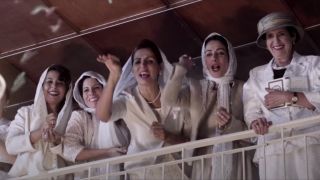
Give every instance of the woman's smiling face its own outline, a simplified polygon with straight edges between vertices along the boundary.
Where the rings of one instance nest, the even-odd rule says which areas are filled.
[[[82,92],[82,96],[86,106],[90,108],[96,108],[97,104],[98,101],[101,95],[103,90],[103,86],[94,78],[87,78],[83,81]]]
[[[47,74],[43,84],[43,90],[46,103],[54,106],[58,106],[62,101],[65,97],[67,89],[67,87],[64,81],[59,80],[59,76],[60,76],[59,72],[52,70],[47,73]]]
[[[289,32],[286,28],[280,28],[278,29],[272,30],[266,33],[266,44],[267,48],[272,55],[275,59],[276,64],[279,66],[285,66],[289,64],[290,64],[292,58],[293,50],[293,46],[296,36],[292,37]]]

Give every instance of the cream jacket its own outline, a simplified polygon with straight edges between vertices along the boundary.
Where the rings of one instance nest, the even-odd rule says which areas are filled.
[[[216,132],[217,122],[215,118],[215,114],[218,109],[216,106],[216,97],[217,93],[214,87],[214,83],[207,80],[200,80],[188,79],[189,83],[189,88],[184,88],[181,90],[183,79],[187,71],[185,68],[178,64],[176,64],[173,73],[166,86],[164,91],[163,100],[164,104],[168,105],[181,107],[190,110],[190,114],[192,123],[191,140],[201,139],[215,136]],[[232,119],[231,123],[227,129],[223,133],[225,134],[244,130],[243,121],[242,101],[241,97],[242,93],[242,87],[243,83],[239,81],[235,81],[232,88],[232,94],[231,92],[232,105],[231,109],[232,113]]]
[[[30,132],[40,129],[48,114],[47,108],[42,86],[47,74],[49,67],[42,74],[39,80],[34,100],[34,104],[20,108],[17,113],[14,120],[10,124],[6,141],[6,147],[9,154],[16,155],[18,156],[9,173],[10,176],[15,177],[27,175],[34,175],[44,171],[55,169],[64,165],[64,160],[55,153],[59,147],[53,147],[53,144],[48,142],[43,141],[43,139],[39,139],[36,143],[32,144],[30,140]],[[54,129],[57,134],[64,135],[67,124],[70,117],[72,106],[72,86],[70,82],[68,90],[66,93],[62,109],[60,111],[57,118],[57,122]]]
[[[41,171],[45,171],[65,166],[64,162],[60,157],[55,154],[57,146],[54,146],[50,143],[45,143],[40,140],[33,145],[30,140],[30,129],[29,125],[30,123],[28,118],[32,112],[33,105],[29,105],[31,106],[26,106],[19,109],[15,117],[14,121],[12,121],[10,126],[9,131],[6,142],[6,146],[8,153],[14,155],[18,155],[16,160],[9,173],[10,176],[15,176],[34,175],[40,173]]]
[[[184,80],[183,79],[187,71],[183,66],[176,64],[174,69],[173,74],[167,83],[164,91],[163,98],[164,98],[163,102],[167,105],[181,107],[189,110],[191,118],[191,140],[195,140],[213,137],[216,136],[241,131],[245,129],[245,125],[243,121],[242,98],[241,100],[243,82],[238,81],[234,81],[231,90],[231,106],[232,120],[226,129],[222,131],[218,130],[217,125],[216,112],[217,114],[218,109],[216,101],[217,92],[215,85],[212,81],[188,79],[188,83],[189,87],[185,87],[181,88]],[[228,164],[231,166],[224,164],[225,171],[228,168],[228,177],[231,177],[241,179],[242,177],[240,172],[241,166],[241,157],[233,156],[234,162]],[[216,171],[212,166],[212,160],[205,160],[204,164],[203,177],[205,179],[210,179],[212,175],[212,171]],[[193,166],[192,179],[200,179],[202,176],[200,163],[195,162]],[[209,154],[213,152],[212,146],[199,149],[195,152],[196,155]],[[187,151],[187,156],[191,156],[194,151]]]
[[[116,123],[108,123],[108,126],[105,126],[105,130],[110,132],[110,136],[104,137],[99,137],[99,126],[101,121],[91,117],[89,113],[83,110],[79,110],[77,111],[73,111],[66,130],[63,147],[63,157],[72,162],[75,162],[76,157],[80,153],[82,149],[86,148],[90,148],[99,149],[99,138],[104,138],[108,144],[104,144],[105,148],[110,148],[114,147],[127,146],[129,142],[129,137],[121,133],[125,130],[121,130],[121,126],[117,126]]]
[[[131,141],[128,148],[127,154],[132,154],[144,151],[160,148],[166,145],[165,143],[159,139],[155,138],[152,133],[150,127],[153,122],[161,122],[166,130],[172,133],[176,134],[180,134],[183,130],[184,122],[186,118],[184,114],[180,113],[180,109],[162,106],[158,111],[159,113],[159,117],[155,112],[140,94],[136,86],[132,88],[126,90],[122,92],[118,98],[114,100],[112,107],[112,115],[110,119],[112,121],[123,119],[126,123],[130,131],[131,137]],[[129,169],[133,167],[137,167],[143,165],[152,164],[156,161],[156,157],[152,158],[147,158],[142,160],[138,162],[129,162],[125,163],[125,168]]]
[[[319,115],[320,109],[320,56],[302,56],[295,52],[293,58],[286,71],[283,77],[306,77],[309,84],[309,91],[305,91],[303,92],[310,103],[314,105],[316,109],[314,111],[306,108],[293,106],[288,106],[288,107],[269,110],[264,106],[264,97],[267,93],[265,89],[268,87],[268,82],[273,80],[273,75],[272,66],[273,58],[268,64],[257,67],[250,71],[250,76],[244,87],[243,94],[244,110],[245,120],[248,126],[256,119],[264,116],[268,121],[272,121],[272,125],[298,120],[296,119],[318,115]],[[291,135],[320,130],[320,125],[307,128],[302,128],[288,129],[285,131],[285,135]],[[286,151],[290,152],[305,146],[303,140],[297,140],[285,143]],[[266,150],[266,154],[282,153],[282,148],[280,144],[276,145],[267,146]],[[280,137],[280,133],[271,133],[258,137],[258,143],[261,142],[263,137],[267,140],[278,138]],[[308,139],[308,144],[320,144],[320,136],[313,136]],[[256,158],[261,158],[263,154],[261,150],[258,150],[256,154]]]

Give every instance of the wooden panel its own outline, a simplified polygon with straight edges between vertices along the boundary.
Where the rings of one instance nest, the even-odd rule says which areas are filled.
[[[316,24],[320,24],[320,10],[319,12],[320,6],[320,1],[318,0],[286,0],[286,1],[288,5],[293,11],[299,20],[301,24],[305,27],[311,26]]]
[[[37,50],[35,55],[31,58],[25,62],[22,62],[21,59],[23,55],[17,55],[3,60],[8,61],[16,67],[27,73],[28,77],[34,82],[36,83],[40,77],[41,73],[49,66],[53,64],[61,64],[67,67],[71,70],[73,78],[77,78],[83,71],[90,70],[105,70],[100,68],[99,67],[99,63],[95,60],[98,52],[89,45],[81,38],[77,38],[72,40],[67,41],[44,48]]]
[[[217,32],[222,34],[229,38],[234,45],[238,45],[250,42],[255,41],[257,34],[256,25],[260,18],[270,12],[277,11],[288,11],[288,7],[279,0],[261,0],[257,1],[253,0],[226,0],[222,1],[205,0],[203,1],[192,5],[177,9],[177,11],[182,17],[200,36],[203,40],[210,32]]]
[[[177,61],[179,56],[184,53],[188,53],[194,56],[198,55],[200,51],[201,45],[197,44],[193,37],[188,34],[184,27],[180,26],[172,12],[167,12],[159,15],[150,17],[134,22],[129,23],[89,35],[85,36],[87,40],[95,44],[94,46],[102,51],[102,52],[107,53],[107,52],[116,53],[125,62],[127,58],[130,54],[133,49],[140,40],[147,38],[155,41],[159,46],[167,55],[170,61]]]
[[[38,7],[43,6],[43,3],[39,0],[18,1],[8,0],[2,0],[0,4],[0,22],[1,26],[0,35],[0,52],[2,52],[18,48],[36,43],[42,41],[73,32],[60,20],[61,25],[57,32],[50,29],[50,26],[58,24],[59,18],[54,13],[46,16],[43,11],[35,15],[33,15],[30,13]]]
[[[163,7],[165,5],[159,0],[113,0],[111,4],[108,3],[108,0],[66,0],[47,0],[47,2],[56,7],[61,15],[67,19],[68,19],[70,23],[81,30],[85,29],[105,23],[110,22],[133,15],[154,9],[159,7]]]

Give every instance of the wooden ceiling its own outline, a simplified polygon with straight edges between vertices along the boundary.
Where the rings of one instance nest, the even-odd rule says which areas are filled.
[[[259,19],[268,13],[276,11],[287,11],[297,18],[306,31],[306,36],[298,46],[298,51],[303,54],[320,54],[320,1],[316,0],[199,0],[68,0],[2,0],[0,7],[0,71],[11,87],[15,78],[22,72],[26,73],[26,83],[11,95],[10,104],[22,103],[33,99],[36,84],[43,70],[48,66],[54,63],[61,63],[70,69],[74,80],[85,70],[93,70],[99,72],[107,77],[108,72],[95,59],[99,53],[113,53],[120,57],[124,64],[133,48],[141,39],[148,38],[155,41],[168,57],[171,62],[175,62],[181,54],[186,53],[199,58],[202,41],[210,32],[219,32],[228,38],[236,48],[238,63],[237,79],[247,80],[249,70],[254,67],[269,62],[270,56],[267,51],[259,48],[254,43],[257,36],[256,25]]]

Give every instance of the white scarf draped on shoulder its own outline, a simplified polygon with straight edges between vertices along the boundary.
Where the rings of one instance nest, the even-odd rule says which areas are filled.
[[[229,113],[231,109],[230,105],[231,99],[230,100],[231,90],[231,83],[233,82],[236,71],[237,66],[237,62],[233,46],[226,38],[221,35],[217,33],[212,33],[206,37],[203,44],[201,53],[203,69],[203,74],[206,79],[213,82],[217,84],[218,89],[217,98],[217,107],[224,107]],[[214,36],[219,36],[226,40],[228,46],[228,50],[229,64],[227,71],[222,77],[216,78],[211,76],[205,61],[205,47],[207,40]],[[223,168],[224,172],[222,175],[222,158],[219,156],[214,156],[212,159],[212,164],[211,179],[231,179],[232,167],[233,163],[233,159],[231,155],[227,155],[229,156],[224,156],[223,161]],[[233,147],[232,142],[228,142],[230,143],[219,144],[213,147],[213,152],[215,153],[232,149]],[[216,128],[216,135],[219,136],[220,131]]]

